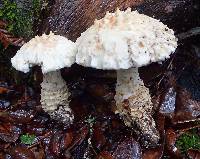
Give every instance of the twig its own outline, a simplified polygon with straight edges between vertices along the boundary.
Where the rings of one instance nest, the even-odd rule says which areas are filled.
[[[171,69],[169,68],[172,67],[173,62],[175,58],[175,56],[173,56],[170,61],[170,62],[167,67],[167,70]],[[165,77],[165,72],[157,84],[157,90],[159,88],[161,83],[164,79]]]
[[[190,30],[186,32],[178,34],[177,36],[179,40],[183,40],[193,36],[200,35],[200,27],[196,27],[194,28],[193,28]]]
[[[67,148],[67,151],[69,151],[73,149],[76,144],[81,143],[82,143],[82,142],[85,138],[86,137],[82,138],[78,138],[80,139],[74,141],[74,142],[71,146]],[[87,128],[86,124],[85,126],[84,126],[79,130],[84,130],[82,129]],[[88,132],[87,130],[86,134],[82,135],[81,137],[85,136],[89,133]]]

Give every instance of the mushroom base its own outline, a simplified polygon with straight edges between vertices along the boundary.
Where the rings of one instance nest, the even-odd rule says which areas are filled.
[[[69,93],[67,86],[65,82],[62,78],[60,72],[61,71],[53,71],[55,72],[51,72],[44,74],[43,78],[43,82],[41,84],[42,89],[41,90],[41,101],[42,107],[46,113],[47,112],[53,119],[60,121],[64,123],[68,123],[69,124],[73,122],[74,117],[72,111],[69,106],[69,103],[68,98],[70,94]]]
[[[130,68],[132,69],[125,70],[121,70],[117,71],[117,82],[115,99],[117,108],[116,113],[120,113],[119,114],[123,119],[126,125],[130,127],[136,124],[145,138],[147,137],[152,143],[158,143],[159,138],[159,134],[156,128],[156,125],[154,120],[152,117],[152,111],[153,105],[151,101],[151,96],[150,96],[148,88],[145,87],[143,82],[140,78],[139,76],[138,69],[136,68]]]

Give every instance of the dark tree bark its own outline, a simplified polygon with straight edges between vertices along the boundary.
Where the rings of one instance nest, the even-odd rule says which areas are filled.
[[[56,32],[59,34],[67,36],[70,39],[74,41],[80,36],[80,34],[93,24],[94,20],[101,18],[105,15],[106,11],[114,11],[118,6],[120,9],[124,9],[128,7],[132,7],[132,9],[136,9],[140,12],[159,19],[177,32],[182,32],[200,24],[200,19],[198,15],[199,11],[199,4],[198,0],[186,0],[188,1],[180,0],[56,0],[52,6],[52,8],[49,12],[49,16],[44,18],[46,18],[41,25],[40,33],[52,31]]]

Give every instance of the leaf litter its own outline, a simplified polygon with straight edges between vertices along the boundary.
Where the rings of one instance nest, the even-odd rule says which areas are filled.
[[[141,136],[136,127],[131,128],[127,128],[118,116],[113,113],[115,108],[114,99],[115,89],[115,72],[111,71],[110,72],[84,68],[80,66],[75,65],[70,69],[62,69],[62,74],[69,86],[71,93],[71,101],[70,105],[76,116],[74,124],[69,127],[57,121],[52,120],[41,108],[39,100],[40,91],[38,91],[38,83],[33,81],[27,84],[23,82],[17,85],[14,79],[7,81],[5,77],[0,77],[0,158],[38,159],[49,158],[80,159],[78,158],[115,159],[140,159],[160,159],[168,156],[168,158],[192,158],[197,159],[200,155],[197,137],[198,138],[200,134],[200,99],[199,94],[200,90],[199,86],[200,76],[200,63],[199,54],[200,46],[197,39],[199,35],[198,28],[195,28],[185,33],[179,34],[182,40],[175,54],[161,66],[157,64],[152,64],[148,66],[141,68],[140,74],[151,91],[154,104],[154,116],[161,138],[157,146],[145,146],[143,136]],[[1,22],[1,36],[6,37],[3,42],[5,48],[10,44],[21,46],[22,39],[15,39],[4,30],[6,24]],[[37,80],[42,78],[37,68],[32,71]],[[0,62],[0,67],[11,67],[9,66],[3,66]],[[196,136],[190,132],[195,131]],[[190,146],[187,141],[191,142]],[[188,147],[184,147],[186,143]]]

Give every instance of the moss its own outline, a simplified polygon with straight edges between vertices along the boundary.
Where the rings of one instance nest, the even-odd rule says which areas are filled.
[[[32,145],[33,144],[36,137],[35,135],[23,134],[25,135],[21,135],[20,137],[21,143],[29,145]]]
[[[176,142],[176,146],[181,150],[182,154],[186,154],[187,150],[192,149],[200,150],[200,137],[197,133],[197,131],[198,130],[194,129],[181,135]]]
[[[2,0],[2,7],[0,10],[0,18],[8,22],[7,29],[7,30],[15,35],[27,38],[28,37],[32,37],[34,33],[33,32],[33,27],[34,21],[37,21],[39,17],[41,11],[42,5],[43,0],[33,0],[26,2],[28,3],[18,5],[10,0]]]

